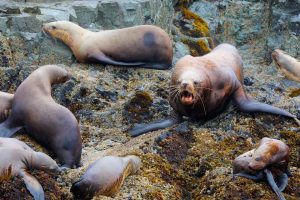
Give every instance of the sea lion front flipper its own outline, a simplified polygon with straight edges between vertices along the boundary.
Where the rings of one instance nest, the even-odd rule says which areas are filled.
[[[262,180],[263,176],[262,177],[262,173],[259,173],[255,175],[251,175],[246,173],[241,172],[241,173],[234,174],[233,176],[238,176],[251,179],[257,181],[258,181]]]
[[[14,127],[10,128],[9,123],[9,117],[8,119],[1,123],[0,126],[0,137],[10,137],[15,133],[22,128],[22,126],[16,127]]]
[[[270,171],[267,169],[264,170],[264,171],[267,177],[267,180],[272,189],[276,194],[280,200],[285,200],[285,198],[278,187],[271,172],[272,171]]]
[[[241,111],[248,112],[262,112],[267,113],[280,115],[285,116],[291,118],[293,118],[300,127],[300,123],[296,116],[286,111],[270,105],[264,103],[258,102],[248,97],[245,93],[242,87],[241,86],[234,92],[233,97],[233,99],[236,105]]]
[[[286,173],[282,173],[280,176],[276,177],[276,181],[275,179],[276,184],[278,187],[280,191],[284,191],[284,190],[286,187],[288,183],[288,175]]]
[[[90,61],[95,62],[99,62],[99,63],[115,65],[124,66],[140,66],[146,64],[142,62],[126,62],[116,61],[110,58],[104,54],[100,52],[97,53],[94,53],[89,55],[87,59]]]
[[[22,172],[19,172],[19,176],[22,177],[22,178],[25,183],[26,187],[30,193],[31,193],[35,200],[43,200],[45,199],[44,194],[43,188],[42,187],[38,181],[38,180],[28,173],[24,171],[20,171]]]
[[[166,128],[178,123],[181,120],[177,118],[168,118],[170,119],[163,120],[159,120],[155,122],[153,122],[149,124],[136,124],[132,129],[128,131],[129,133],[132,137],[136,137],[145,133],[157,130]]]

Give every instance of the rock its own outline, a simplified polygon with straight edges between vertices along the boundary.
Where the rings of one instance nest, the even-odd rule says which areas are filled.
[[[173,61],[174,64],[181,58],[186,55],[189,55],[190,53],[189,49],[188,48],[184,43],[180,42],[176,42],[175,45],[175,47],[174,52],[175,50]]]
[[[98,2],[89,1],[88,3],[86,2],[82,2],[76,3],[73,7],[75,11],[76,16],[70,16],[70,21],[76,22],[77,23],[81,26],[85,28],[88,28],[90,24],[95,23],[97,18],[98,11],[97,6]]]
[[[5,17],[0,17],[0,32],[5,33],[7,30],[7,23],[8,19]]]
[[[23,14],[21,15],[13,16],[9,22],[10,26],[8,27],[12,30],[11,31],[18,33],[16,32],[27,32],[34,33],[41,32],[42,23],[34,16],[32,16],[27,14]]]

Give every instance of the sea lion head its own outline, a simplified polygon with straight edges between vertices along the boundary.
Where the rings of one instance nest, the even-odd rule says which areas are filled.
[[[139,171],[139,170],[141,166],[141,159],[139,157],[132,155],[130,155],[123,158],[126,159],[130,160],[130,161],[132,164],[132,172],[130,173],[135,174]]]
[[[52,22],[43,24],[43,28],[42,26],[43,31],[47,33],[53,37],[58,39],[62,41],[67,44],[67,45],[72,46],[73,41],[76,34],[80,34],[84,29],[77,25],[77,24],[67,21],[55,21],[57,22]]]
[[[170,87],[170,98],[176,98],[175,102],[179,101],[182,105],[187,106],[195,105],[198,101],[202,101],[203,103],[204,93],[204,88],[208,88],[208,87],[205,80],[199,72],[192,68],[184,68],[176,71],[173,75]]]
[[[50,157],[47,155],[41,152],[33,152],[33,153],[30,165],[32,168],[41,170],[46,171],[59,171],[60,169],[56,162]]]
[[[95,181],[89,180],[85,177],[84,177],[73,183],[71,188],[70,191],[73,195],[75,200],[76,199],[92,199],[97,190],[98,185],[96,179]]]
[[[39,70],[46,72],[49,77],[51,85],[53,84],[57,84],[66,82],[67,81],[72,77],[70,73],[69,73],[63,68],[56,65],[46,65],[41,67],[40,66]]]
[[[233,174],[241,173],[254,174],[256,173],[256,171],[250,168],[249,165],[249,164],[252,159],[252,155],[253,157],[254,150],[251,150],[237,157],[233,162]]]
[[[254,170],[259,170],[263,169],[269,165],[277,164],[278,165],[286,165],[287,167],[288,162],[289,152],[289,148],[286,144],[279,140],[269,138],[265,137],[261,141],[258,148],[256,149],[254,153],[253,158],[249,164],[249,167]]]

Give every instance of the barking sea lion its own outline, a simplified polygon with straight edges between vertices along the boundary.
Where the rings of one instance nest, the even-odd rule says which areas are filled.
[[[202,120],[209,119],[221,112],[231,99],[240,110],[246,112],[261,112],[280,115],[295,119],[299,126],[300,124],[296,116],[284,110],[274,107],[270,105],[258,102],[246,95],[243,86],[242,60],[237,50],[234,46],[227,44],[222,44],[214,48],[212,52],[200,57],[194,57],[189,55],[185,56],[178,61],[173,71],[170,84],[169,102],[176,114],[177,117],[149,124],[137,124],[129,133],[133,136],[137,136],[146,132],[152,131],[171,126],[174,124],[179,122],[183,115],[195,120]]]

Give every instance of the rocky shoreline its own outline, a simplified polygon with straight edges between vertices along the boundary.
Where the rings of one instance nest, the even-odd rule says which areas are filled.
[[[0,1],[0,90],[7,92],[14,92],[19,84],[38,66],[46,64],[59,64],[73,74],[72,79],[66,83],[53,87],[53,97],[61,104],[69,108],[79,120],[83,142],[82,167],[66,171],[59,175],[51,175],[41,172],[33,172],[45,190],[46,199],[73,199],[69,191],[71,184],[81,176],[89,164],[104,155],[122,155],[133,154],[139,156],[143,163],[141,171],[138,175],[129,176],[115,199],[273,199],[277,198],[268,185],[243,178],[232,179],[232,161],[238,155],[253,148],[263,136],[281,139],[291,147],[291,170],[293,175],[284,193],[285,199],[300,199],[300,130],[293,121],[282,117],[259,114],[244,114],[230,104],[223,113],[211,120],[204,123],[198,123],[187,121],[169,129],[157,131],[135,138],[130,138],[126,131],[135,123],[151,121],[168,116],[171,110],[168,101],[168,86],[172,70],[163,71],[77,63],[70,50],[62,42],[53,40],[41,31],[42,23],[58,20],[71,20],[93,31],[117,28],[141,24],[155,24],[166,30],[173,39],[174,55],[173,64],[185,54],[202,55],[208,52],[219,42],[228,42],[237,46],[244,61],[245,91],[255,99],[287,110],[300,116],[300,97],[292,95],[300,85],[283,77],[277,70],[271,60],[270,54],[274,48],[281,48],[296,58],[300,58],[299,13],[300,1],[239,1],[215,1],[211,0],[203,1],[141,0],[55,1]],[[0,185],[0,199],[32,199],[20,179],[15,178]],[[22,139],[35,150],[47,152],[21,131],[16,137]],[[112,199],[107,197],[100,196],[93,199]],[[165,134],[170,135],[165,138],[160,135]]]

